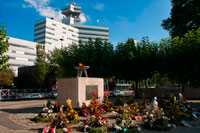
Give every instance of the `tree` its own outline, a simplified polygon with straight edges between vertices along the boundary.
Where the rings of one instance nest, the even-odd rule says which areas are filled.
[[[60,61],[62,56],[61,53],[62,49],[58,49],[56,47],[53,51],[48,54],[47,53],[47,58],[48,62],[46,66],[47,68],[47,72],[45,78],[45,85],[47,88],[51,88],[56,87],[56,83],[58,78],[61,77],[62,72],[60,66],[58,64]]]
[[[13,82],[13,80],[14,74],[12,70],[8,69],[3,69],[5,70],[1,70],[0,73],[0,86],[11,86]]]
[[[182,36],[189,31],[193,29],[198,29],[200,25],[200,1],[198,0],[171,0],[172,7],[170,15],[170,17],[164,20],[163,21],[161,25],[162,25],[162,27],[170,33],[171,37],[180,36]]]
[[[169,76],[177,81],[182,85],[183,90],[184,92],[184,88],[187,84],[187,86],[199,87],[200,85],[199,81],[200,81],[199,75],[200,75],[200,31],[200,27],[198,30],[194,30],[190,31],[187,33],[182,37],[176,37],[172,39],[171,50],[171,56],[170,60],[169,65],[170,66],[168,70],[169,74]]]
[[[112,59],[114,52],[112,44],[109,43],[105,41],[106,42],[104,42],[98,38],[94,41],[93,42],[90,38],[87,44],[79,45],[78,50],[78,61],[86,65],[89,65],[90,67],[89,71],[88,72],[89,76],[95,77],[99,77],[108,78],[113,76],[112,69],[112,64],[113,66]]]
[[[45,84],[43,84],[45,79],[47,70],[46,65],[46,57],[45,46],[41,44],[38,44],[36,47],[36,54],[37,58],[36,56],[35,71],[37,83],[40,85],[41,88],[43,85]]]
[[[8,39],[7,34],[5,29],[5,25],[3,24],[1,25],[0,26],[0,70],[5,69],[10,65],[6,64],[8,62],[9,58],[7,55],[4,55],[6,51],[7,53],[9,46],[8,40],[9,38]]]

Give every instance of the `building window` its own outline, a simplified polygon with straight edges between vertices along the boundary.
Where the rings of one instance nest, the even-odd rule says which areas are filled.
[[[35,26],[36,28],[38,26],[46,23],[46,21],[41,21],[43,22],[36,23]]]
[[[52,43],[48,42],[45,43],[52,45]]]
[[[58,41],[58,39],[53,39],[54,41]]]
[[[85,35],[89,35],[98,36],[102,36],[109,37],[109,35],[102,34],[98,34],[88,33],[80,33],[78,34]]]
[[[43,32],[35,33],[34,36],[37,36],[45,34],[45,31],[41,31]]]
[[[65,34],[66,34],[66,32],[62,32]]]
[[[74,32],[74,30],[68,29],[68,31],[73,32]]]
[[[46,32],[46,33],[51,35],[55,35],[55,34],[50,32]]]
[[[35,61],[34,59],[28,59],[28,61],[32,62],[36,62]]]
[[[29,55],[36,56],[36,54],[30,53],[25,52],[25,55]]]
[[[13,59],[15,60],[16,58],[11,56],[8,58]]]
[[[63,26],[62,28],[66,30],[65,26],[64,28]]]
[[[56,24],[51,24],[54,26],[56,26]]]
[[[74,27],[80,30],[84,30],[95,31],[108,32],[110,31],[106,29],[97,29],[93,28],[79,27]]]
[[[55,29],[50,27],[45,27],[48,29],[55,31]]]

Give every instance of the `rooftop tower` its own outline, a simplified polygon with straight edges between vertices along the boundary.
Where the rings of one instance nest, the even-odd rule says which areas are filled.
[[[81,7],[76,4],[76,2],[75,4],[73,0],[71,4],[70,4],[66,7],[62,8],[62,13],[65,17],[63,18],[62,22],[69,25],[72,24],[81,24],[80,13],[81,15]]]

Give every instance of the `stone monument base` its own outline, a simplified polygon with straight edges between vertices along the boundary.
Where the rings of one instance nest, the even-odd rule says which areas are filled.
[[[98,97],[99,101],[102,101],[103,100],[104,92],[104,80],[101,78],[94,78],[82,77],[78,77],[76,78],[66,78],[58,79],[58,88],[57,92],[58,94],[57,98],[57,102],[59,106],[62,105],[67,106],[66,101],[68,98],[72,100],[72,107],[76,108],[80,108],[82,106],[82,102],[85,102],[88,106],[93,97],[94,92],[96,92]]]

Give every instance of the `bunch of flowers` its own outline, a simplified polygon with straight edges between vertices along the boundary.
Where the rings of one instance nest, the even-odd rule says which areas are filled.
[[[147,103],[145,99],[146,98],[142,98],[140,101],[139,105],[138,109],[139,107],[140,113],[143,113],[147,108]]]
[[[135,122],[134,120],[134,116],[135,112],[134,114],[133,110],[131,110],[131,107],[126,104],[122,107],[121,108],[118,113],[115,113],[116,117],[117,116],[115,128],[117,132],[128,132],[126,131],[133,132],[140,132],[141,129],[138,126]]]
[[[186,119],[189,120],[187,119],[192,119],[192,108],[190,106],[183,97],[182,94],[179,94],[179,98],[177,99],[172,93],[169,100],[162,100],[163,103],[161,104],[165,105],[163,107],[165,111],[166,116],[170,118],[170,123],[176,124],[177,125],[181,124],[181,121]]]
[[[90,113],[92,114],[97,113],[94,111],[100,111],[100,113],[104,113],[105,111],[102,107],[101,109],[100,103],[97,99],[97,95],[95,92],[93,95],[93,99],[91,101],[89,105]]]
[[[130,111],[132,114],[133,115],[137,115],[141,112],[140,111],[138,104],[135,102],[129,105],[130,107]]]
[[[42,109],[33,119],[34,121],[39,122],[49,122],[53,120],[53,113],[54,105],[50,103],[52,102],[48,101],[47,105],[45,100],[45,103]]]
[[[122,98],[120,97],[116,97],[115,102],[114,100],[114,105],[117,106],[123,106],[124,104],[124,102]]]
[[[164,112],[163,109],[158,107],[158,105],[157,98],[155,97],[152,103],[148,108],[147,106],[147,111],[145,115],[143,116],[144,126],[146,128],[154,130],[169,130],[174,127],[175,129],[175,125],[174,124],[170,124],[169,121],[168,117],[166,117]]]
[[[110,100],[108,100],[107,92],[104,93],[103,107],[105,111],[109,112],[113,111],[113,106]]]
[[[51,123],[46,126],[48,127],[44,129],[43,132],[44,133],[56,133],[60,132],[58,133],[70,132],[70,129],[68,125],[69,122],[66,117],[64,113],[63,112],[63,106],[60,107],[60,112],[58,114],[55,118],[56,119],[53,119],[52,123]]]
[[[87,119],[85,124],[84,131],[86,131],[95,133],[98,132],[102,132],[102,133],[107,131],[108,130],[107,126],[108,122],[107,124],[107,119],[101,115],[101,110],[98,110],[98,108],[94,108],[93,116],[92,114],[88,120]]]
[[[85,102],[84,103],[83,101],[82,106],[80,110],[80,115],[86,117],[88,117],[89,113],[89,110]]]
[[[77,111],[72,108],[71,104],[71,100],[69,98],[67,101],[66,99],[67,107],[67,108],[65,112],[66,117],[69,121],[71,123],[78,123],[79,122],[78,118],[78,114]]]

